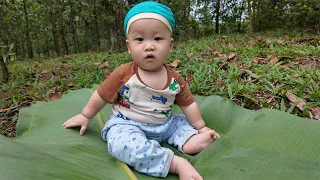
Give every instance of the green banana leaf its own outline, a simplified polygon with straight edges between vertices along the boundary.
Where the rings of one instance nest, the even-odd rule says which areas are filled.
[[[294,116],[287,113],[274,110],[264,109],[257,111],[248,110],[238,106],[226,99],[216,96],[203,97],[195,96],[204,119],[207,125],[219,132],[221,138],[199,154],[192,156],[181,154],[174,148],[165,143],[161,145],[171,148],[177,154],[188,159],[205,179],[228,179],[243,179],[247,180],[254,179],[319,179],[320,175],[320,121],[315,121]],[[0,180],[23,179],[119,179],[163,179],[148,176],[137,172],[109,155],[107,151],[107,144],[100,136],[100,131],[112,110],[109,104],[93,118],[85,134],[80,137],[78,128],[72,129],[62,129],[63,122],[80,112],[89,99],[95,88],[72,91],[59,100],[48,102],[38,102],[30,107],[21,109],[17,126],[17,137],[11,139],[0,136]],[[166,179],[178,179],[178,176],[170,174]],[[174,107],[175,112],[180,113],[179,107]]]

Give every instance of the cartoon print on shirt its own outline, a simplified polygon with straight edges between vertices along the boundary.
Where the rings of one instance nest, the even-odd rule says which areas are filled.
[[[133,102],[131,102],[129,98],[130,98],[130,93],[129,89],[130,91],[129,87],[128,87],[125,85],[123,85],[120,91],[120,94],[128,103],[133,104]]]
[[[166,115],[164,116],[169,117],[171,113],[171,108],[170,110],[160,111],[156,110],[158,109],[154,109],[154,112],[159,112],[161,114]]]
[[[130,118],[126,117],[120,112],[116,115],[116,116],[125,120],[132,120]]]
[[[170,83],[169,89],[175,91],[177,90],[179,86],[178,82],[174,79],[173,83],[171,85]]]
[[[164,104],[166,104],[167,100],[168,99],[162,96],[162,95],[159,97],[152,95],[152,99],[150,100],[155,100],[153,99],[158,100],[159,100]]]
[[[125,101],[121,99],[118,99],[117,102],[120,106],[130,109],[130,104],[129,104]]]

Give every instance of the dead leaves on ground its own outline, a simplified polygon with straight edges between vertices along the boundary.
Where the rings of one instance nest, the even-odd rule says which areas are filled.
[[[170,67],[175,68],[177,68],[179,65],[180,61],[177,57],[173,62],[170,63]]]
[[[109,66],[109,62],[107,61],[101,64],[99,64],[100,69],[101,68],[104,68]]]
[[[51,97],[50,100],[52,101],[60,99],[62,97],[59,93],[56,87],[54,91],[54,92]]]
[[[304,111],[304,107],[308,102],[304,99],[299,98],[295,95],[292,93],[288,92],[287,91],[286,96],[290,101],[291,106],[292,104],[297,103],[296,106],[297,108],[298,106],[299,110]],[[307,107],[308,113],[311,119],[313,119],[320,120],[320,108],[315,106],[313,107]]]

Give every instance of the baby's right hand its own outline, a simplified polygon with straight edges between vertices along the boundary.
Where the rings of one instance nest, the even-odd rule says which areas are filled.
[[[91,120],[87,118],[80,113],[80,114],[77,115],[69,119],[62,125],[64,128],[68,128],[81,126],[80,133],[80,135],[83,135],[85,132],[90,121]]]

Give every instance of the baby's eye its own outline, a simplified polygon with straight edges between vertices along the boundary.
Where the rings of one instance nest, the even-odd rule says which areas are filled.
[[[162,40],[162,38],[160,37],[156,37],[155,40],[158,41]]]
[[[134,40],[139,41],[143,41],[143,38],[137,38]]]

